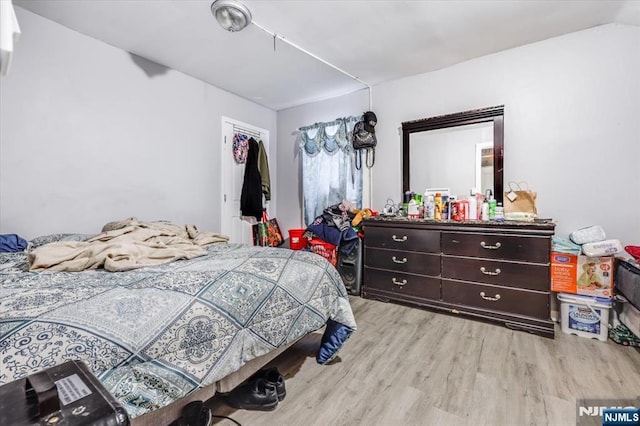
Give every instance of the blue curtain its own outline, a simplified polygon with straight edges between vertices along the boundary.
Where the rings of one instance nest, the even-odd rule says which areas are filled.
[[[362,208],[362,171],[355,168],[354,158],[351,140],[353,127],[360,117],[337,118],[334,122],[320,123],[300,128],[298,132],[298,141],[302,156],[303,200],[305,226],[307,226],[328,207],[346,200],[353,202],[358,208]]]

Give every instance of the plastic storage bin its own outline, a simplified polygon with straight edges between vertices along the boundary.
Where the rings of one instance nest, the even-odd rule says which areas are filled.
[[[289,229],[288,234],[289,232],[289,241],[290,249],[295,250],[301,250],[307,247],[308,240],[302,236],[304,235],[305,229]]]
[[[622,260],[618,259],[616,261],[615,278],[614,276],[615,284],[616,294],[621,294],[633,305],[640,310],[640,269],[632,264]]]
[[[320,255],[326,259],[336,268],[337,262],[337,247],[334,245],[317,238],[312,238],[309,243],[311,252]]]
[[[557,297],[561,303],[561,327],[563,332],[569,334],[573,334],[584,337],[597,339],[601,341],[606,341],[608,334],[609,314],[611,306],[611,300],[606,298],[602,298],[586,296],[581,296],[572,294],[558,293]]]
[[[622,311],[619,318],[622,323],[637,337],[640,338],[640,310],[638,309],[630,303],[624,303]]]

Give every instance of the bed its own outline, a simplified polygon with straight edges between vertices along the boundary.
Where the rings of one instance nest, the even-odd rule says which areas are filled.
[[[0,385],[72,359],[81,359],[136,420],[148,418],[163,407],[181,407],[180,402],[221,391],[227,391],[293,343],[315,331],[325,328],[317,359],[322,364],[331,360],[356,326],[346,290],[338,272],[323,258],[311,252],[227,243],[218,243],[206,248],[206,254],[195,258],[119,272],[97,269],[74,272],[29,271],[27,253],[0,253]]]

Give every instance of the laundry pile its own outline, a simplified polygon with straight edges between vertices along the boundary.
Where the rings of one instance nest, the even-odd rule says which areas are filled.
[[[351,254],[356,247],[360,237],[359,230],[363,218],[371,217],[371,209],[357,209],[354,204],[348,201],[343,202],[326,208],[321,215],[317,217],[307,228],[304,236],[310,240],[317,238],[336,247],[342,254],[347,255]]]

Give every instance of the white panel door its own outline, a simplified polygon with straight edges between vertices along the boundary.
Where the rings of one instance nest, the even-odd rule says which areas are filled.
[[[222,197],[221,232],[229,236],[231,242],[253,245],[251,224],[257,223],[255,218],[242,216],[240,210],[240,201],[244,175],[245,165],[237,163],[233,156],[233,137],[235,133],[243,133],[257,140],[262,140],[267,151],[269,146],[269,131],[252,125],[222,116],[222,146],[221,169]]]

